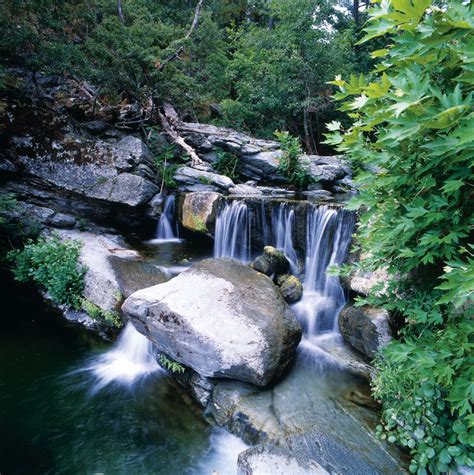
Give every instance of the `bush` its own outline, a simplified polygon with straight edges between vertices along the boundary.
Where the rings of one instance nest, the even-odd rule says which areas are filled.
[[[382,59],[370,79],[352,76],[348,82],[339,77],[332,83],[339,87],[336,99],[343,101],[341,110],[348,112],[354,123],[345,129],[339,122],[330,123],[328,142],[347,155],[361,169],[356,180],[360,193],[350,206],[361,211],[357,239],[366,258],[362,264],[369,270],[385,267],[390,277],[381,294],[369,297],[368,302],[383,306],[406,321],[398,340],[387,346],[375,361],[380,372],[374,382],[374,395],[384,404],[379,435],[408,448],[413,457],[409,471],[420,474],[456,471],[459,465],[474,466],[474,354],[473,350],[474,328],[473,314],[474,270],[473,248],[469,243],[474,222],[473,215],[472,177],[474,164],[474,115],[472,111],[474,88],[471,52],[474,39],[474,19],[472,7],[463,2],[452,0],[444,2],[442,9],[429,0],[403,2],[387,0],[374,8],[367,24],[365,41],[375,38],[384,39],[387,46],[374,52],[373,57]]]
[[[297,137],[293,137],[287,132],[280,132],[276,131],[275,135],[280,143],[283,154],[281,158],[280,158],[278,170],[289,182],[293,186],[300,188],[310,183],[311,179],[307,169],[307,166],[300,161],[300,158],[303,154],[299,139]]]
[[[239,157],[234,154],[220,150],[216,152],[217,154],[217,160],[213,163],[213,167],[215,171],[219,173],[228,177],[234,181],[239,180],[239,173],[238,169],[239,161]]]
[[[78,241],[68,240],[61,240],[57,234],[47,237],[41,237],[35,242],[29,239],[23,249],[11,251],[8,255],[9,260],[13,261],[15,265],[13,272],[17,281],[24,282],[33,280],[47,292],[55,303],[68,305],[78,308],[81,302],[81,297],[84,286],[84,277],[86,269],[78,263],[81,245]]]

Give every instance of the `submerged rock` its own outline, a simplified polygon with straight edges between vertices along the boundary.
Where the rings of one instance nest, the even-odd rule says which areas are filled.
[[[123,311],[129,315],[138,330],[154,342],[158,349],[177,361],[192,368],[202,376],[233,378],[263,387],[279,376],[291,361],[301,336],[301,328],[295,316],[269,278],[231,259],[208,259],[195,265],[167,283],[140,290],[129,297],[122,306]]]
[[[253,269],[268,276],[276,275],[280,274],[284,274],[288,272],[290,264],[283,252],[271,246],[265,246],[263,255],[256,258],[252,264]]]
[[[341,333],[347,342],[370,359],[374,357],[378,351],[392,339],[392,334],[390,326],[390,316],[387,310],[382,308],[366,305],[358,308],[348,305],[341,312],[339,318],[339,328]]]

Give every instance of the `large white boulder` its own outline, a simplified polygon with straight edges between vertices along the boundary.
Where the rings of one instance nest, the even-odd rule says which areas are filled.
[[[192,368],[201,375],[207,377],[227,377],[264,386],[280,375],[292,359],[301,337],[301,329],[294,314],[270,279],[248,267],[230,259],[208,259],[197,264],[169,282],[140,290],[131,295],[122,306],[122,310],[129,315],[137,329],[155,343],[158,349],[177,361]]]

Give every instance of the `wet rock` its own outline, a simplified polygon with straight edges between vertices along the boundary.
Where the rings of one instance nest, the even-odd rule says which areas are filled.
[[[289,303],[294,303],[298,301],[302,298],[303,292],[303,286],[300,280],[295,276],[291,275],[286,278],[280,285],[280,291],[285,299]]]
[[[357,387],[358,379],[345,372],[339,371],[331,377],[332,360],[324,360],[324,349],[309,350],[306,346],[298,355],[292,370],[273,387],[262,390],[250,385],[231,381],[217,381],[207,410],[215,418],[216,422],[242,438],[247,443],[260,445],[241,454],[239,460],[241,474],[246,469],[255,474],[266,473],[263,461],[268,461],[270,468],[288,465],[296,470],[310,470],[304,473],[319,473],[310,471],[323,469],[330,473],[378,474],[385,473],[401,474],[403,465],[399,453],[394,447],[379,443],[370,427],[374,419],[373,413],[365,407],[356,406],[345,398],[344,391],[338,392],[334,388]],[[294,473],[275,470],[271,473]]]
[[[341,311],[339,318],[339,328],[346,341],[371,360],[381,348],[390,342],[392,338],[392,333],[390,327],[390,316],[387,310],[377,307],[367,305],[360,307],[355,307],[348,305]]]
[[[329,475],[330,472],[326,471],[321,465],[307,457],[300,457],[297,459],[292,455],[290,450],[272,445],[266,447],[262,445],[258,445],[247,450],[239,454],[238,461],[238,475],[271,475],[280,474],[303,475]]]
[[[131,295],[125,302],[122,308],[131,318],[136,328],[154,342],[158,349],[177,361],[192,368],[203,377],[225,377],[253,383],[258,386],[265,386],[280,375],[292,359],[301,335],[301,328],[294,315],[270,279],[231,259],[209,259],[196,264],[167,283],[141,290]]]
[[[182,202],[179,214],[181,223],[186,229],[196,232],[212,233],[215,225],[216,215],[218,209],[224,197],[221,194],[213,192],[196,192],[192,193],[187,193]]]
[[[190,167],[185,166],[179,168],[176,172],[173,178],[177,182],[179,191],[191,191],[193,187],[201,185],[211,186],[213,187],[212,191],[221,191],[226,192],[230,188],[235,186],[234,182],[228,177],[207,171],[194,169]]]
[[[255,270],[268,276],[276,275],[280,274],[284,274],[288,272],[290,264],[283,252],[271,246],[266,246],[264,249],[264,254],[258,257],[253,261],[252,266]]]
[[[171,276],[153,263],[136,258],[124,258],[116,255],[112,255],[108,258],[120,288],[121,293],[125,298],[137,291],[143,288],[163,283],[169,280]]]

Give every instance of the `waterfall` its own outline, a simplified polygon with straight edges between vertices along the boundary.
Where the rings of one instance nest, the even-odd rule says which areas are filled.
[[[111,383],[118,383],[127,386],[132,386],[135,381],[140,378],[161,370],[153,353],[153,345],[148,339],[137,331],[131,322],[128,322],[112,349],[92,361],[85,369],[93,374],[96,380],[91,392],[95,393]]]
[[[226,203],[225,207],[221,210],[216,219],[214,249],[214,258],[225,257],[229,257],[245,263],[250,261],[251,257],[251,246],[250,237],[251,225],[249,213],[247,205],[243,202],[239,201],[232,201],[230,204]]]
[[[167,196],[164,204],[163,211],[161,215],[158,223],[157,232],[157,240],[162,241],[175,241],[179,240],[178,224],[175,220],[175,197],[176,196],[172,195]]]
[[[278,208],[272,210],[272,220],[273,246],[282,251],[283,251],[290,263],[290,269],[293,274],[298,274],[298,257],[294,246],[293,239],[295,224],[295,214],[294,210],[288,207],[287,203],[280,203]]]
[[[353,214],[343,210],[336,210],[324,206],[308,210],[307,223],[305,273],[303,285],[304,291],[302,300],[293,307],[303,326],[307,337],[312,337],[329,332],[338,332],[337,318],[346,301],[344,293],[337,276],[326,275],[328,267],[342,264],[349,249],[354,222]]]

